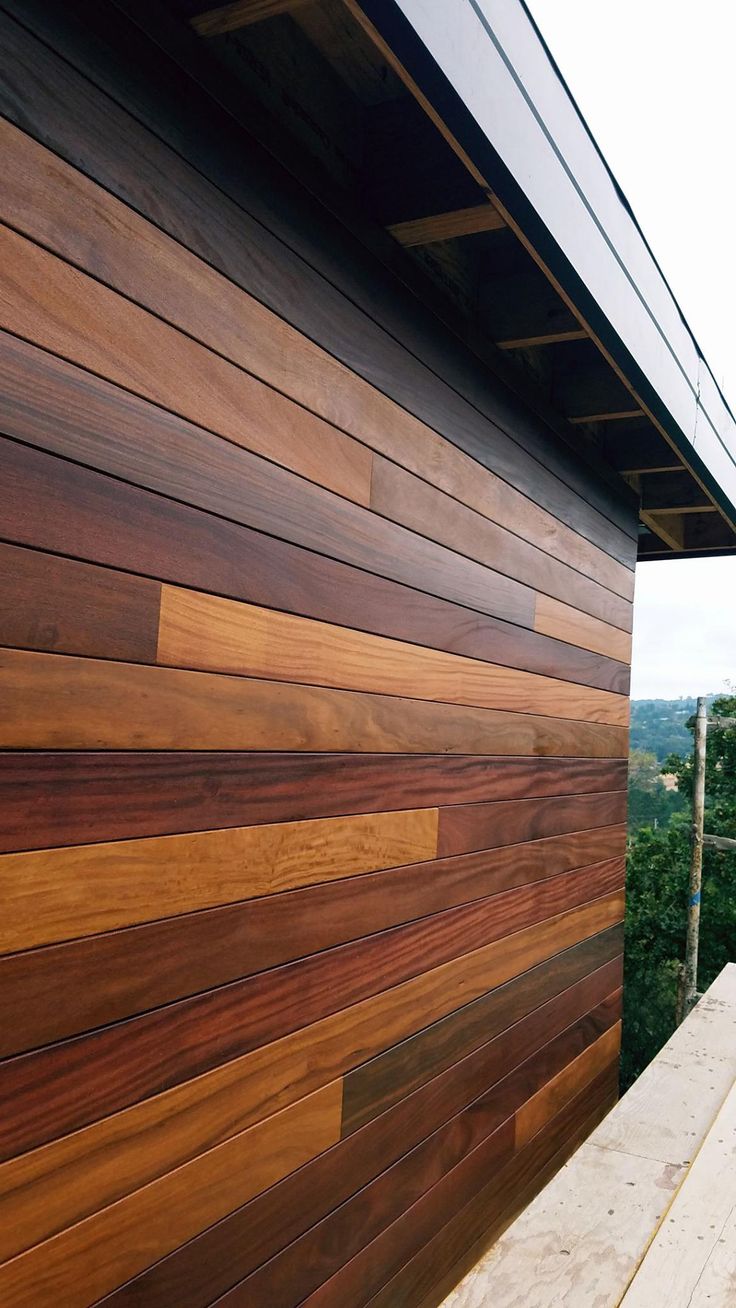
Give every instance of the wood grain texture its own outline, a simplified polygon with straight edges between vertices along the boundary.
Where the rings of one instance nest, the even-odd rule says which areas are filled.
[[[16,1054],[242,978],[448,908],[604,860],[621,870],[622,859],[606,857],[620,845],[621,834],[617,828],[601,828],[520,846],[411,865],[314,886],[107,933],[62,944],[0,957],[0,1055]],[[48,998],[55,988],[64,994],[64,1005],[49,1005]]]
[[[566,830],[578,830],[624,823],[626,816],[626,795],[615,791],[601,794],[568,795],[531,801],[501,801],[489,804],[459,805],[443,808],[440,814],[438,852],[440,856],[487,848],[524,839],[553,835]],[[617,853],[623,854],[625,845],[623,835]]]
[[[592,967],[607,968],[609,990],[620,986],[622,978],[621,962],[622,934],[620,927],[614,927],[593,938],[573,947],[500,987],[485,994],[346,1074],[344,1084],[342,1134],[347,1135],[421,1085],[496,1036],[500,1040],[499,1048],[505,1047],[500,1035],[507,1027],[509,1040],[518,1021],[545,993],[553,998],[566,987],[577,982],[581,973]]]
[[[507,712],[207,673],[7,649],[0,652],[0,747],[32,749],[138,749],[295,750],[543,755],[624,758],[628,731],[619,727]]]
[[[546,919],[622,888],[623,867],[615,860],[449,910],[396,928],[141,1015],[126,1022],[0,1063],[0,1102],[2,1109],[0,1156],[7,1157],[35,1147],[258,1049],[438,966]],[[49,1219],[48,1206],[32,1219],[43,1226]],[[12,1240],[17,1239],[20,1223],[16,1206]],[[90,1086],[89,1065],[95,1066],[95,1082]],[[0,1234],[0,1255],[8,1250]],[[37,1231],[30,1243],[45,1236]]]
[[[188,447],[188,480],[201,483],[203,466],[208,464],[210,477],[218,486],[216,509],[221,513],[237,501],[236,519],[253,528],[264,530],[361,568],[531,628],[534,620],[534,590],[511,578],[464,557],[331,492],[336,479],[325,473],[326,489],[238,445],[236,428],[214,434],[206,429],[225,425],[208,419],[206,402],[200,398],[200,406],[189,409],[199,426],[181,431],[178,416],[170,415],[170,424],[180,433],[175,445]],[[71,293],[79,274],[55,260],[52,268],[34,266],[36,255],[51,258],[30,242],[3,252],[4,229],[0,228],[0,254],[16,262],[20,300],[20,281],[25,287],[32,321],[40,310],[41,286],[48,287],[50,305],[70,301],[69,312],[84,342],[97,341],[99,322],[110,322],[111,305],[100,306],[98,320],[84,318],[89,286],[74,304]],[[33,341],[104,373],[104,359],[93,360],[64,340],[56,340],[20,320],[20,308],[6,287],[8,304],[5,318],[0,312],[0,327],[14,326]],[[156,487],[180,498],[185,461],[180,448],[177,460]],[[186,358],[180,362],[183,374],[192,373],[197,397],[220,395],[218,378],[199,378]],[[122,332],[121,340],[142,328],[141,323],[111,325],[110,352],[115,355],[116,332]],[[167,346],[142,340],[140,368]],[[161,467],[166,451],[152,449],[150,429],[147,436],[148,460]],[[179,394],[180,382],[174,382],[169,397],[145,396],[171,408]],[[54,285],[53,272],[67,269],[71,284]],[[233,398],[233,418],[242,413],[243,397]],[[329,448],[312,441],[320,458],[329,459]],[[122,385],[126,380],[110,368],[113,380]],[[130,464],[125,451],[116,463]],[[278,429],[295,425],[279,419]],[[11,423],[0,417],[4,431]],[[260,412],[253,418],[260,428]],[[167,352],[176,357],[173,345]],[[14,424],[11,435],[20,429]]]
[[[76,561],[0,543],[0,645],[152,663],[156,661],[159,615],[160,585],[150,580],[87,565]]]
[[[520,758],[448,755],[268,753],[64,752],[0,752],[0,850],[8,852],[32,846],[36,848],[324,817],[383,810],[387,805],[401,809],[504,799],[626,789],[626,760]]]
[[[5,952],[94,933],[208,906],[272,894],[294,887],[435,857],[437,840],[437,809],[423,809],[251,827],[3,855],[0,859],[0,876],[6,913],[0,933],[0,949]]]
[[[309,1161],[335,1142],[339,1127],[341,1088],[338,1080],[164,1176],[143,1189],[73,1225],[0,1266],[0,1293],[7,1304],[31,1306],[50,1299],[67,1308],[80,1308],[91,1303],[204,1229],[211,1223]],[[99,1257],[100,1248],[105,1248],[105,1258]]]
[[[18,391],[17,351],[33,349],[5,336],[0,354],[0,425],[23,439],[67,451],[71,457],[100,460],[100,450],[126,450],[137,433],[137,458],[164,464],[159,475],[144,478],[155,489],[187,484],[183,495],[209,511],[205,513],[11,441],[3,443],[0,464],[0,533],[10,541],[285,610],[434,647],[620,691],[628,689],[628,670],[621,664],[340,563],[226,519],[229,513],[238,515],[247,486],[217,467],[214,451],[195,445],[195,460],[187,477],[181,458],[168,455],[167,423],[179,432],[181,424],[149,406],[143,426],[129,409],[135,398],[112,390],[115,400],[98,413],[85,374],[75,374],[77,389],[69,395],[56,376],[35,376]],[[104,458],[109,470],[131,476],[128,458]],[[149,426],[150,412],[166,425]],[[34,362],[51,358],[34,352]],[[218,442],[218,453],[229,448],[226,442]]]
[[[485,1041],[489,1047],[476,1057],[463,1058],[408,1094],[385,1113],[381,1113],[318,1158],[233,1214],[111,1296],[109,1308],[144,1304],[156,1308],[176,1302],[179,1308],[203,1308],[286,1246],[375,1177],[514,1066],[529,1057],[568,1026],[573,1025],[608,995],[621,976],[617,960],[590,971],[593,954],[585,943],[568,952],[576,956],[575,972],[566,969],[564,954],[537,969],[537,990],[527,989],[519,1007],[511,1011],[522,1019],[494,1041],[491,1026]],[[560,991],[536,1009],[534,1000],[542,997],[545,983]],[[508,992],[523,985],[523,978],[502,988]]]
[[[73,65],[80,62],[99,84],[102,61],[107,85],[119,84],[120,102],[134,105],[137,119],[155,123],[155,134],[141,129],[128,114],[11,22],[2,35],[13,60],[2,107],[19,121],[54,150],[95,175],[104,186],[140,212],[166,215],[165,226],[187,246],[195,242],[228,273],[233,249],[248,251],[247,279],[235,269],[233,278],[362,376],[390,392],[394,399],[483,463],[631,566],[635,555],[635,509],[623,493],[592,474],[552,431],[474,361],[453,337],[427,321],[426,314],[345,230],[299,188],[217,105],[165,60],[122,17],[109,18],[100,32],[98,14],[91,8],[81,24],[58,22],[36,6],[22,8],[23,20],[50,31]],[[214,239],[212,223],[225,194],[235,201],[231,212],[237,240]],[[585,494],[599,502],[617,525],[586,505]],[[151,97],[142,69],[148,68],[158,93]],[[138,75],[125,75],[123,48]],[[249,168],[241,169],[244,148],[248,151]],[[166,97],[177,109],[166,114]],[[91,51],[83,49],[95,30]],[[563,480],[548,469],[554,463]]]
[[[537,1137],[503,1167],[448,1221],[441,1218],[436,1224],[436,1232],[370,1301],[370,1308],[436,1308],[466,1267],[461,1260],[473,1244],[480,1253],[504,1229],[544,1183],[564,1162],[610,1108],[617,1095],[618,1073],[615,1064],[598,1077],[539,1133]]]
[[[561,1067],[545,1086],[527,1098],[515,1115],[515,1143],[519,1149],[529,1142],[544,1126],[551,1117],[555,1115],[595,1076],[618,1060],[621,1041],[621,1023],[619,1019],[588,1048]],[[620,994],[616,999],[615,1016],[620,1014]]]
[[[333,424],[423,478],[430,468],[432,484],[482,515],[549,553],[552,568],[555,558],[628,600],[633,598],[633,574],[459,450],[213,268],[17,128],[3,120],[0,132],[6,162],[3,215],[8,224],[128,296]],[[231,246],[234,236],[227,203],[221,196],[216,222]],[[388,466],[380,459],[374,470],[372,492],[380,498]],[[243,258],[236,246],[231,255],[239,265]],[[376,497],[373,506],[384,512]],[[381,489],[375,478],[380,469]]]
[[[629,663],[631,658],[631,637],[627,633],[560,603],[549,596],[539,595],[537,599],[534,626],[536,631]]]
[[[525,1170],[508,1167],[502,1177],[503,1165],[512,1161],[521,1151],[513,1148],[499,1157],[492,1134],[451,1168],[428,1190],[338,1271],[303,1301],[311,1307],[330,1308],[347,1303],[358,1305],[368,1304],[376,1293],[402,1269],[419,1248],[447,1223],[447,1214],[462,1208],[488,1183],[489,1172],[494,1175],[498,1195],[504,1194],[502,1182],[506,1182],[504,1202],[509,1203],[509,1184],[517,1188]],[[241,1308],[236,1293],[225,1303],[228,1308]],[[390,1298],[389,1304],[401,1303],[401,1298]],[[498,1129],[505,1134],[506,1123]],[[547,1122],[555,1119],[551,1112]],[[512,1092],[508,1098],[514,1102]]]
[[[158,664],[367,691],[488,708],[499,708],[627,726],[628,699],[598,689],[583,690],[575,684],[426,649],[255,606],[245,605],[202,593],[166,586],[162,587],[157,653]]]
[[[235,443],[256,452],[362,505],[368,502],[372,460],[368,450],[228,362],[5,226],[0,225],[0,259],[3,268],[0,325],[9,330]]]
[[[473,1101],[356,1194],[223,1298],[223,1308],[257,1308],[260,1304],[277,1302],[285,1308],[295,1308],[306,1296],[316,1291],[380,1234],[414,1205],[423,1195],[476,1150],[482,1148],[485,1167],[495,1168],[509,1154],[506,1124],[511,1114],[519,1111],[528,1095],[535,1098],[546,1079],[556,1075],[573,1048],[601,1045],[595,1034],[611,1025],[611,1005],[605,1003],[562,1037],[545,1045],[541,1051]],[[494,1137],[502,1153],[485,1146]],[[514,1146],[519,1148],[514,1130]],[[342,1302],[353,1302],[348,1295]]]
[[[485,946],[328,1017],[321,1021],[32,1151],[6,1161],[0,1167],[0,1192],[16,1214],[21,1201],[27,1213],[63,1214],[67,1225],[121,1198],[342,1075],[349,1068],[551,955],[615,924],[622,916],[623,896],[617,892]]]
[[[370,503],[372,509],[489,566],[495,567],[542,592],[581,609],[597,618],[630,631],[632,621],[630,601],[601,586],[597,581],[587,577],[539,550],[525,539],[523,516],[518,517],[515,533],[505,531],[473,510],[443,494],[436,486],[418,479],[385,459],[376,457],[372,469]]]

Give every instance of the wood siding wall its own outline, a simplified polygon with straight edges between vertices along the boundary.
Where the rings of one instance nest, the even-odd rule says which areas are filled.
[[[437,325],[112,7],[18,3],[3,11],[0,413],[0,1303],[5,1307],[207,1308],[434,1306],[472,1252],[528,1198],[615,1097],[619,1037],[628,685],[635,523],[631,508],[442,334]]]

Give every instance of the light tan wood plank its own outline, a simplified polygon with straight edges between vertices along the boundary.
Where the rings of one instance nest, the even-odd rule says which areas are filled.
[[[0,1165],[0,1222],[52,1222],[57,1230],[70,1226],[325,1085],[386,1048],[537,963],[621,920],[624,895],[616,893],[521,931],[465,955],[149,1099]],[[0,1268],[0,1302],[4,1287]]]
[[[430,808],[191,833],[0,855],[0,895],[4,908],[0,924],[0,954],[228,903],[435,857],[437,847],[438,809]]]
[[[631,634],[604,622],[545,595],[537,595],[534,629],[541,633],[580,647],[585,648],[629,664],[631,659]]]
[[[6,649],[0,651],[0,748],[282,750],[332,752],[464,753],[625,758],[627,731],[617,726],[460,706],[209,673]]]
[[[580,1090],[619,1055],[621,1040],[621,1023],[618,1022],[581,1053],[526,1102],[516,1115],[515,1124],[515,1139],[517,1148],[521,1148]]]
[[[41,1302],[54,1303],[59,1308],[78,1308],[89,1305],[298,1168],[339,1140],[343,1082],[339,1079],[89,1217],[26,1251],[0,1267],[0,1292],[4,1304],[37,1308]]]
[[[401,222],[389,225],[387,231],[404,247],[413,247],[457,238],[481,232],[499,230],[506,225],[498,210],[490,202],[461,209]]]
[[[626,726],[628,722],[628,697],[545,676],[486,663],[210,595],[166,585],[162,587],[157,657],[160,664],[445,702],[485,708],[509,710]]]
[[[371,446],[495,522],[525,536],[531,542],[630,600],[633,594],[634,573],[486,469],[354,373],[242,289],[10,123],[0,122],[4,167],[1,211],[12,226],[92,273],[328,421]],[[241,242],[238,208],[213,188],[200,202],[207,207],[211,241],[233,249]],[[207,188],[204,180],[193,173],[192,185]]]

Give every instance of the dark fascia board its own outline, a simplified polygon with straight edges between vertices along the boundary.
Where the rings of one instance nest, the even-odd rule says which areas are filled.
[[[688,464],[736,526],[736,423],[632,214],[521,0],[359,0],[360,6],[496,194]]]

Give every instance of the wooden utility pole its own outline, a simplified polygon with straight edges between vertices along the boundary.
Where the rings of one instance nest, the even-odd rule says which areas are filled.
[[[693,804],[691,834],[691,858],[686,946],[684,963],[678,1000],[678,1023],[688,1016],[696,1001],[703,850],[707,717],[706,698],[698,696],[694,738]]]

